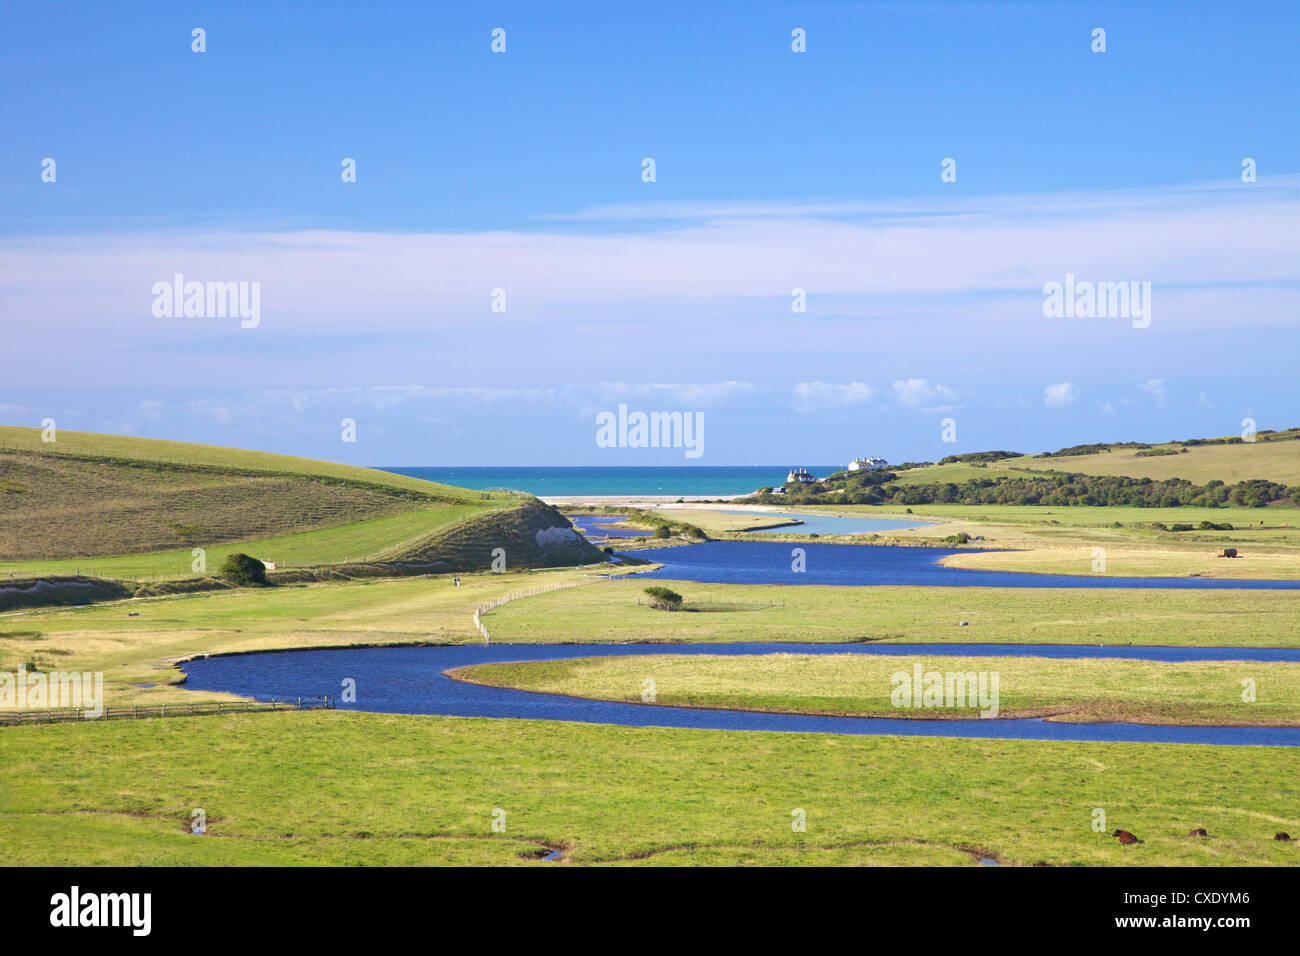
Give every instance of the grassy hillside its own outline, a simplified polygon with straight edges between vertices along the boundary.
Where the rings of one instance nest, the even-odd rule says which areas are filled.
[[[0,450],[0,500],[5,508],[0,526],[0,561],[17,561],[99,557],[186,548],[253,539],[270,538],[413,511],[456,508],[432,494],[298,475],[244,473],[231,470],[204,470],[153,462],[64,457]]]
[[[39,430],[5,427],[0,436],[0,574],[32,584],[39,576],[93,575],[104,578],[150,582],[211,576],[228,554],[244,551],[284,569],[367,564],[364,574],[486,569],[495,548],[504,548],[508,567],[572,565],[600,561],[602,555],[571,532],[565,519],[533,498],[510,493],[472,491],[380,471],[274,454],[138,438],[60,431],[56,442],[42,443]],[[203,549],[205,566],[195,569],[194,549]],[[17,606],[0,594],[0,607]]]
[[[1038,470],[1046,469],[1073,473],[1146,477],[1156,480],[1179,478],[1200,484],[1217,479],[1228,484],[1253,479],[1263,479],[1291,486],[1300,485],[1300,440],[1276,438],[1265,440],[1248,443],[1189,445],[1179,442],[1156,445],[1149,449],[1116,448],[1095,454],[1063,457],[1035,457],[1010,460],[999,465]],[[1153,456],[1152,451],[1173,452]]]
[[[1216,479],[1228,484],[1260,478],[1289,486],[1300,485],[1300,428],[1270,433],[1259,433],[1255,442],[1227,439],[1152,444],[1116,443],[1093,446],[1104,449],[1090,454],[1064,455],[1028,455],[987,462],[962,461],[936,464],[897,472],[897,484],[912,485],[1005,477],[1024,477],[1036,471],[1145,478],[1155,481],[1178,478],[1200,485]]]
[[[85,574],[136,581],[201,577],[192,570],[192,547],[204,547],[208,574],[216,572],[225,556],[239,551],[276,563],[278,568],[301,568],[383,561],[403,542],[422,541],[437,530],[483,512],[484,508],[467,504],[456,505],[444,504],[384,517],[372,518],[340,525],[270,538],[247,539],[210,547],[202,540],[181,549],[106,557],[83,557],[46,561],[13,561],[0,563],[0,574],[37,575]]]
[[[486,495],[494,499],[508,499],[510,494],[480,492],[357,466],[249,450],[124,436],[58,430],[56,442],[43,443],[40,429],[0,425],[0,449],[83,459],[118,459],[133,462],[150,462],[181,465],[190,470],[205,468],[263,474],[334,479],[364,485],[373,485],[463,501],[479,501]]]

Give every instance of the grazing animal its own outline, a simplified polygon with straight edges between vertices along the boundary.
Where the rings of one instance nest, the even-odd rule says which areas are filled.
[[[1277,841],[1291,841],[1292,839],[1288,833],[1284,832],[1278,832],[1274,838]]]
[[[1192,829],[1188,834],[1189,837],[1208,837],[1208,833],[1206,829],[1202,828]]]
[[[1128,831],[1117,829],[1111,834],[1116,837],[1122,845],[1126,845],[1145,842],[1138,839],[1135,835]]]

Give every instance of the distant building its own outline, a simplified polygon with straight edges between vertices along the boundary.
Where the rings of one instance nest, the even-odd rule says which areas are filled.
[[[801,467],[790,470],[787,479],[787,483],[794,482],[808,483],[815,482],[817,479],[805,469]]]
[[[865,470],[878,470],[888,467],[888,462],[884,458],[872,456],[870,457],[859,457],[849,463],[848,468],[849,471]]]

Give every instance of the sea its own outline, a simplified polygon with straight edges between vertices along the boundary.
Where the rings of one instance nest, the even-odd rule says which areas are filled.
[[[720,496],[752,493],[763,487],[784,485],[791,466],[686,466],[596,467],[432,467],[418,466],[384,467],[380,470],[476,490],[504,489],[521,491],[540,497],[588,495],[611,495]],[[841,465],[805,466],[813,475],[821,477],[845,468]]]

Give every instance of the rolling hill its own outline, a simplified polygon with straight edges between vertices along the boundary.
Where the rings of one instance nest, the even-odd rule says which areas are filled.
[[[905,485],[964,481],[972,478],[1025,477],[1037,471],[1164,480],[1183,479],[1199,485],[1216,479],[1227,484],[1258,479],[1291,486],[1300,485],[1300,428],[1259,433],[1253,443],[1236,438],[1195,439],[1154,444],[1128,442],[1088,445],[1089,453],[1024,455],[985,462],[958,461],[944,462],[897,472],[897,483]]]
[[[226,555],[240,550],[275,564],[277,574],[349,567],[364,575],[486,569],[494,548],[503,548],[511,568],[599,562],[603,555],[574,533],[565,518],[532,497],[504,492],[479,492],[365,468],[252,451],[129,437],[60,431],[55,442],[43,443],[39,429],[4,427],[0,429],[0,569],[10,590],[23,580],[34,586],[42,576],[89,575],[118,580],[155,582],[211,576]]]

